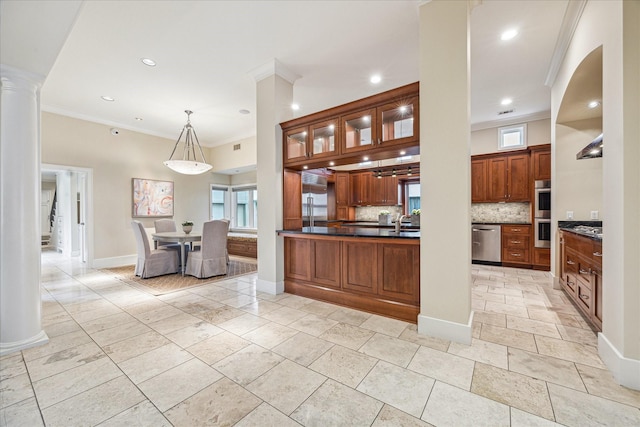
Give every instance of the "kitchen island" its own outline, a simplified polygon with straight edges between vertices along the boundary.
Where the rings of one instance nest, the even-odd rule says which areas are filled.
[[[335,227],[305,227],[297,230],[284,230],[277,232],[284,237],[285,271],[285,291],[294,294],[403,320],[415,323],[419,312],[420,260],[420,231],[396,231],[386,228]]]

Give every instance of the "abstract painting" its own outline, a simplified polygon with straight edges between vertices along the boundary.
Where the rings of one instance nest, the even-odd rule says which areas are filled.
[[[161,181],[148,179],[132,178],[132,201],[133,211],[132,215],[134,218],[147,217],[172,217],[174,214],[174,183],[171,181]]]

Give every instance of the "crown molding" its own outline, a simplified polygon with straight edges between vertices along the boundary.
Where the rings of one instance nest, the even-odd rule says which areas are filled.
[[[471,125],[470,129],[472,132],[486,129],[495,128],[503,126],[510,126],[508,125],[523,123],[551,118],[551,114],[550,110],[549,110],[539,112],[505,119],[476,123]]]
[[[272,75],[277,75],[281,77],[293,85],[296,80],[300,78],[300,76],[294,73],[282,64],[281,62],[274,58],[274,59],[264,64],[253,69],[248,72],[254,79],[257,83],[258,82]]]
[[[567,5],[554,51],[549,67],[545,81],[546,86],[551,87],[555,81],[572,39],[586,4],[588,0],[570,0]]]

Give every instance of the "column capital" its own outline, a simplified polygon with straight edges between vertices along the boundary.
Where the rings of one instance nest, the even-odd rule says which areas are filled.
[[[294,73],[283,65],[281,62],[274,58],[274,59],[268,62],[249,71],[249,74],[258,82],[272,75],[276,75],[284,79],[293,85],[296,80],[300,78],[300,76]]]
[[[3,87],[18,89],[27,89],[35,92],[41,88],[46,76],[27,71],[4,64],[0,64],[0,80]]]

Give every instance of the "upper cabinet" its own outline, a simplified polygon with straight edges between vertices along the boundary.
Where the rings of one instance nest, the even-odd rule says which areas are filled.
[[[531,161],[533,180],[551,180],[551,149],[549,144],[531,147]]]
[[[308,127],[300,127],[302,128],[297,128],[286,131],[284,137],[284,142],[285,146],[284,148],[286,161],[294,161],[307,159],[309,156],[308,131]]]
[[[284,132],[285,156],[286,162],[296,162],[316,158],[328,157],[337,154],[337,148],[336,137],[338,134],[337,127],[338,119],[331,119],[325,121],[306,126],[290,129]]]
[[[472,196],[472,202],[476,203],[483,202],[530,202],[531,184],[529,172],[529,152],[516,152],[518,153],[474,157],[471,162]]]
[[[377,121],[379,124],[380,132],[376,139],[378,145],[413,143],[417,143],[419,135],[419,116],[418,112],[419,106],[419,101],[418,97],[413,97],[406,99],[386,104],[377,108]]]
[[[375,109],[367,109],[369,110],[355,112],[342,117],[343,136],[342,153],[348,153],[372,149],[377,138],[377,130]]]

